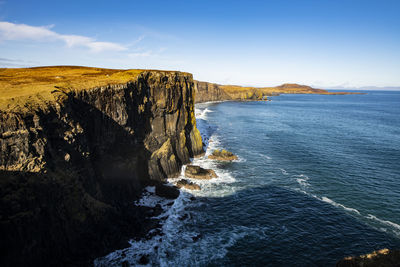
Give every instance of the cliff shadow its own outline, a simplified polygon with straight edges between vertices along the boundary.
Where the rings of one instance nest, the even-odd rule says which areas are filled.
[[[149,183],[147,161],[151,154],[144,146],[140,135],[133,135],[106,114],[95,107],[75,97],[70,97],[60,111],[52,108],[44,112],[37,112],[42,129],[37,136],[31,134],[29,138],[45,138],[47,142],[44,147],[44,159],[47,163],[44,170],[40,172],[10,171],[0,171],[0,229],[1,237],[0,248],[2,256],[0,261],[2,266],[39,265],[43,266],[52,265],[64,266],[91,265],[92,260],[111,251],[128,245],[127,239],[143,235],[154,222],[145,218],[146,208],[134,207],[133,202],[140,196],[142,188]],[[144,131],[150,127],[148,121],[144,120],[137,126]]]

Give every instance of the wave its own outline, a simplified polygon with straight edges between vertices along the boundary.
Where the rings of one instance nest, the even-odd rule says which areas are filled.
[[[367,219],[373,221],[379,225],[370,225],[374,228],[381,231],[388,232],[389,232],[399,237],[400,237],[400,225],[390,221],[381,219],[371,214],[365,215],[361,213],[361,212],[354,208],[346,207],[345,205],[338,203],[327,197],[323,196],[324,197],[319,197],[316,195],[301,189],[295,189],[295,190],[310,196],[339,208],[341,208],[358,216],[361,218]],[[382,225],[384,225],[389,228],[386,228],[382,227]]]
[[[195,108],[195,114],[197,119],[201,119],[206,120],[207,118],[207,114],[213,112],[213,111],[208,109],[208,108],[203,109]]]
[[[383,220],[371,214],[368,214],[366,217],[367,219],[374,220],[378,222],[397,229],[398,230],[400,230],[400,225],[387,220]],[[398,235],[400,234],[399,232]]]
[[[281,168],[279,168],[283,175],[288,175],[288,173],[285,169]]]
[[[273,159],[267,155],[260,153],[259,154],[260,156],[265,159],[269,160]]]
[[[307,187],[311,185],[308,183],[309,177],[303,174],[299,175],[296,175],[294,176],[299,178],[296,178],[296,182],[301,186],[303,187]]]
[[[152,237],[148,239],[144,238],[139,240],[129,240],[130,247],[115,251],[103,257],[97,259],[93,262],[95,267],[116,266],[121,266],[121,262],[128,262],[130,266],[136,266],[143,255],[146,255],[151,265],[160,265],[159,257],[165,245],[164,239],[169,238],[176,233],[171,228],[171,226],[176,224],[180,220],[179,215],[183,213],[185,207],[184,203],[190,201],[190,195],[182,193],[175,201],[156,196],[154,187],[146,187],[140,199],[135,203],[140,206],[154,207],[159,204],[162,207],[163,211],[159,216],[154,217],[160,219],[161,227],[152,230],[147,234]],[[192,233],[186,233],[189,235]]]
[[[228,196],[233,194],[243,188],[233,185],[236,181],[232,173],[226,170],[219,167],[220,163],[216,161],[208,159],[208,156],[216,149],[221,149],[221,144],[219,139],[217,135],[214,135],[209,138],[210,142],[207,150],[204,156],[198,158],[194,158],[191,164],[199,166],[206,169],[210,169],[214,170],[218,177],[209,180],[193,179],[185,177],[185,174],[184,174],[186,166],[183,166],[180,176],[175,178],[169,178],[168,181],[174,184],[181,179],[186,179],[200,185],[201,190],[197,191],[193,191],[185,189],[182,189],[183,191],[188,192],[196,196],[209,197],[223,197]],[[240,162],[242,158],[240,158],[234,162]]]
[[[360,212],[356,209],[347,207],[330,199],[327,197],[323,197],[319,199],[321,200],[332,205],[336,207],[339,207],[351,212],[353,212],[359,215],[360,215]]]

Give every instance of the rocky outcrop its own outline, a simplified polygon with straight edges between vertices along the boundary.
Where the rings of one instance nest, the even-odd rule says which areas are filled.
[[[400,266],[400,250],[381,249],[368,254],[357,256],[353,256],[347,257],[339,261],[336,265],[338,267],[374,267],[378,266],[383,267],[396,267]]]
[[[0,234],[1,266],[24,265],[77,264],[123,245],[129,236],[140,234],[145,224],[143,210],[133,207],[132,202],[139,197],[144,186],[151,184],[159,184],[168,177],[178,174],[183,163],[188,163],[190,158],[203,152],[201,136],[197,128],[194,113],[194,88],[191,74],[177,72],[143,71],[126,83],[100,86],[82,90],[61,87],[55,88],[45,97],[41,94],[27,97],[24,105],[19,104],[11,108],[0,107]],[[26,74],[35,69],[25,69]],[[13,103],[13,98],[9,98],[8,103]]]
[[[199,185],[189,181],[185,179],[182,179],[178,181],[176,185],[177,185],[178,188],[185,188],[191,190],[199,190],[201,189]]]
[[[208,156],[209,159],[215,160],[226,161],[231,161],[236,160],[239,158],[231,152],[224,149],[221,150],[214,150],[211,155]]]
[[[230,100],[232,99],[225,91],[220,88],[220,85],[212,83],[198,81],[194,81],[194,87],[196,94],[195,102],[198,103],[206,102],[211,101],[217,101]]]
[[[198,179],[209,179],[216,178],[218,177],[214,171],[210,169],[205,169],[195,165],[187,165],[185,171],[185,176],[189,178]]]

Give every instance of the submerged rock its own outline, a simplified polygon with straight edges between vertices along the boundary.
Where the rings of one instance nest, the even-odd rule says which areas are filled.
[[[199,190],[201,189],[199,185],[184,179],[182,179],[177,182],[177,187],[180,188],[184,187],[185,188],[191,190]]]
[[[209,179],[216,178],[218,177],[214,171],[210,169],[205,169],[195,165],[187,165],[185,172],[185,176],[189,178],[200,179]]]
[[[225,161],[231,161],[236,160],[239,158],[231,152],[224,149],[220,150],[214,150],[210,156],[208,156],[209,159]]]

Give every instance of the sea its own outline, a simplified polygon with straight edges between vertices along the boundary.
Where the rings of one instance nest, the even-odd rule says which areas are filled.
[[[159,217],[163,223],[157,233],[150,239],[132,240],[129,248],[116,251],[95,261],[95,266],[120,266],[124,263],[134,266],[334,266],[336,262],[346,256],[364,254],[381,248],[400,249],[400,91],[367,91],[362,95],[305,95],[287,94],[271,97],[269,101],[239,102],[234,101],[202,103],[196,105],[197,124],[207,149],[204,157],[193,159],[192,164],[214,170],[219,178],[198,181],[192,180],[201,186],[200,192],[183,189],[178,199],[174,202],[154,196],[154,188],[148,187],[140,200],[135,204],[150,206],[161,205],[165,210]],[[227,149],[238,156],[238,160],[231,162],[212,161],[206,157],[216,149]],[[184,177],[184,165],[181,176],[168,180],[172,185]]]

